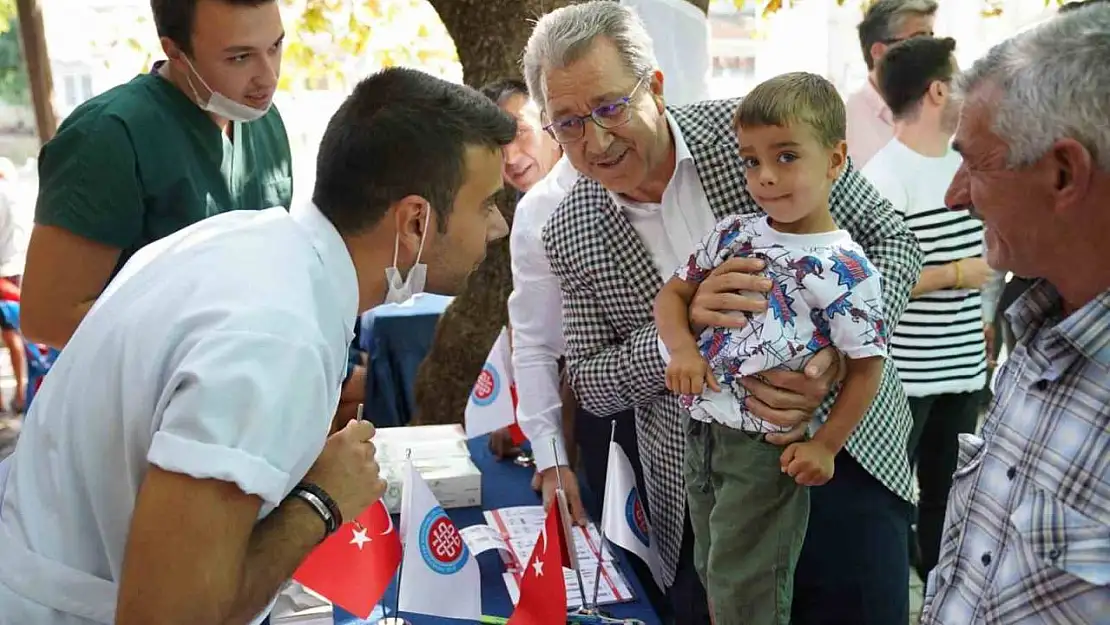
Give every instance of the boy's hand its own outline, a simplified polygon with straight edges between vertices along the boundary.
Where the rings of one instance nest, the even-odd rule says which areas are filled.
[[[784,451],[780,460],[782,470],[794,478],[799,485],[808,486],[817,486],[825,484],[833,477],[835,454],[824,445],[813,440],[804,442],[791,444]]]
[[[720,392],[720,388],[706,360],[697,349],[685,349],[672,354],[666,372],[666,384],[669,391],[685,395],[699,395],[703,393],[705,385],[715,391]]]

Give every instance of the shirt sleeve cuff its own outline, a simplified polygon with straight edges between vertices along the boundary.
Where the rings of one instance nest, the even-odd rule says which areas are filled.
[[[543,471],[556,465],[556,453],[552,447],[552,440],[557,451],[560,466],[568,466],[565,444],[561,435],[557,436],[549,436],[540,438],[531,442],[537,472],[538,471]]]
[[[670,356],[669,351],[661,338],[657,338],[657,344],[659,353],[663,361],[663,363],[669,365],[670,360]]]
[[[284,499],[289,479],[289,474],[274,467],[263,459],[238,449],[191,440],[163,431],[155,432],[147,457],[148,462],[166,471],[183,474],[199,479],[214,479],[236,484],[244,493],[261,497],[266,503],[276,506]]]

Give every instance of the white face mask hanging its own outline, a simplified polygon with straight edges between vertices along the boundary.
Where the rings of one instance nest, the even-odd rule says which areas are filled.
[[[237,102],[210,88],[197,71],[187,55],[181,55],[192,72],[200,82],[211,93],[207,101],[202,100],[191,79],[186,77],[198,106],[204,110],[228,120],[240,122],[249,122],[257,120],[267,114],[273,102],[268,103],[266,109],[259,109]]]
[[[424,290],[427,272],[427,265],[419,262],[429,228],[431,208],[429,204],[426,211],[423,230],[415,264],[409,272],[407,277],[403,280],[397,266],[400,233],[396,234],[393,262],[392,266],[385,269],[387,288],[385,303],[399,304],[405,302]]]

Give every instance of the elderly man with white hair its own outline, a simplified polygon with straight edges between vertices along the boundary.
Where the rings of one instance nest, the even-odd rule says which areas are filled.
[[[737,139],[730,122],[739,101],[723,100],[673,107],[664,102],[664,81],[649,35],[635,13],[615,2],[595,1],[559,8],[538,20],[522,59],[531,96],[540,104],[547,130],[562,144],[567,158],[582,175],[547,223],[543,238],[550,267],[561,284],[568,378],[582,406],[601,417],[634,408],[652,532],[663,562],[658,579],[666,589],[676,623],[708,623],[703,582],[709,583],[709,599],[756,586],[772,594],[794,571],[768,570],[752,577],[719,572],[743,558],[711,558],[697,546],[728,518],[710,519],[706,526],[692,527],[685,509],[691,486],[684,480],[683,451],[688,437],[696,435],[676,397],[666,391],[663,361],[652,316],[652,302],[664,280],[688,257],[697,243],[725,215],[759,210],[747,187]],[[834,479],[813,492],[809,529],[797,569],[792,617],[794,624],[841,623],[885,625],[908,620],[906,535],[912,490],[905,448],[910,422],[906,401],[893,366],[888,364],[876,401],[836,462]],[[887,318],[896,323],[921,270],[922,256],[915,237],[868,182],[849,163],[835,183],[829,201],[833,215],[883,273]],[[801,438],[810,422],[822,419],[840,368],[836,351],[828,348],[813,358],[805,373],[775,370],[743,382],[752,395],[748,407],[762,419],[793,429],[785,436],[768,435],[764,444],[780,446]],[[762,312],[767,300],[750,293],[767,291],[757,258],[734,258],[701,285],[690,312],[695,325],[734,326],[744,320],[733,311]],[[746,622],[742,615],[714,613],[717,625]],[[724,462],[712,461],[710,471],[729,471]]]
[[[964,160],[945,200],[952,208],[972,205],[987,223],[988,259],[993,267],[1040,279],[1006,311],[1018,338],[1016,348],[997,376],[994,403],[979,436],[962,435],[959,465],[954,475],[939,563],[928,581],[922,624],[1104,624],[1110,616],[1110,295],[1110,263],[1105,252],[1110,213],[1110,5],[1097,3],[1058,17],[997,46],[960,78],[958,87],[964,98],[955,143]]]

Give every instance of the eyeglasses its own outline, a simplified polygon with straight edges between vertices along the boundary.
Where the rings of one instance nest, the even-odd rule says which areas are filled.
[[[891,46],[892,45],[905,41],[921,37],[933,37],[935,34],[931,31],[924,31],[915,33],[907,37],[884,39],[880,42]]]
[[[627,96],[623,97],[612,103],[602,105],[592,110],[589,114],[580,116],[572,115],[556,120],[544,127],[545,131],[549,133],[558,143],[563,144],[571,143],[582,139],[585,133],[585,127],[586,121],[590,120],[602,129],[611,130],[626,124],[631,118],[631,103],[634,96],[647,79],[646,75],[638,81],[636,85]]]

